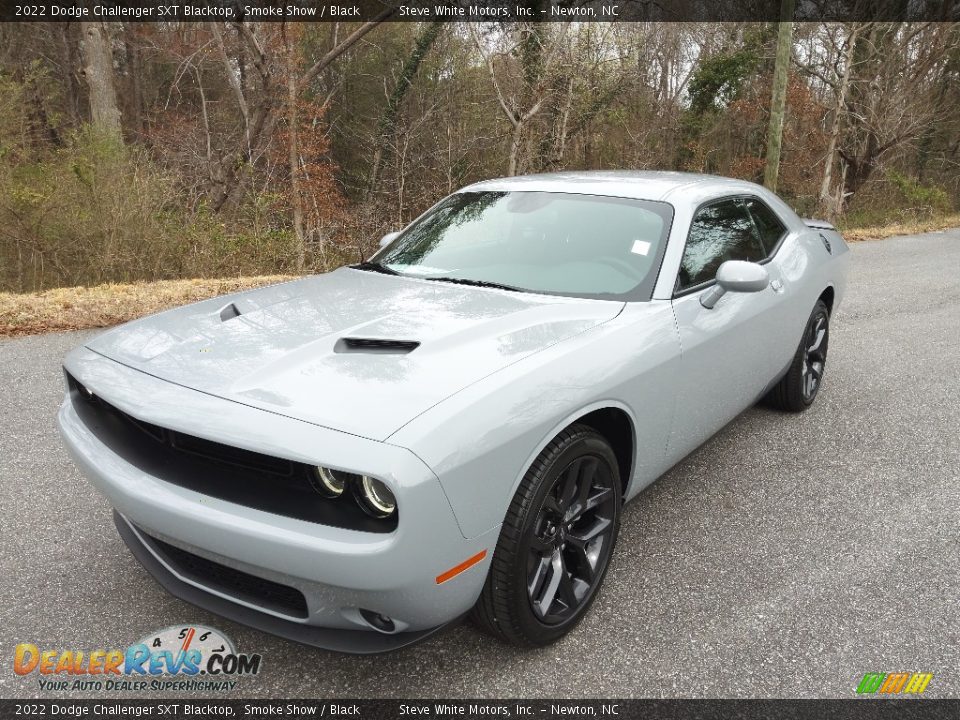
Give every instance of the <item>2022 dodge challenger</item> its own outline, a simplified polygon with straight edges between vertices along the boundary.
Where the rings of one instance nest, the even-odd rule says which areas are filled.
[[[172,593],[215,613],[300,642],[350,652],[382,652],[422,638],[471,611],[481,626],[512,644],[543,645],[565,634],[584,616],[603,580],[618,534],[622,505],[750,405],[764,397],[786,411],[802,411],[814,402],[823,379],[831,315],[842,297],[849,254],[842,237],[827,223],[801,220],[779,197],[751,183],[696,174],[620,172],[555,174],[494,180],[471,185],[441,201],[398,234],[387,235],[374,258],[352,267],[171,310],[112,329],[70,353],[64,363],[68,391],[58,417],[63,438],[78,466],[109,499],[120,534],[138,559]]]

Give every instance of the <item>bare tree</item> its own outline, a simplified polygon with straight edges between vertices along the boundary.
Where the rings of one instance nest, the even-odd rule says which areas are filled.
[[[824,162],[822,181],[818,196],[820,205],[828,219],[834,220],[839,213],[842,202],[842,184],[835,189],[833,187],[833,170],[837,156],[837,146],[840,135],[841,126],[849,85],[854,50],[861,27],[855,24],[847,35],[842,54],[842,67],[838,84],[833,82],[836,98],[832,113],[828,144]]]
[[[508,154],[506,174],[510,176],[516,175],[521,162],[520,157],[525,131],[530,121],[542,110],[551,90],[549,84],[550,74],[569,28],[569,23],[563,25],[551,42],[547,42],[544,27],[536,23],[524,23],[514,32],[520,35],[519,41],[502,52],[492,54],[484,45],[484,40],[474,25],[470,26],[476,46],[486,65],[499,105],[512,128]],[[522,45],[526,46],[527,58],[524,81],[508,83],[499,75],[494,63],[494,57],[507,58]]]
[[[275,71],[274,67],[283,68],[288,63],[277,58],[271,47],[263,42],[252,23],[238,22],[236,26],[245,44],[245,50],[257,73],[259,86],[253,102],[234,86],[241,112],[245,112],[245,141],[242,147],[231,152],[224,164],[223,182],[213,201],[214,209],[236,206],[239,201],[247,175],[239,170],[256,162],[269,131],[274,126],[276,109],[275,96],[280,94],[275,87],[274,74],[284,74],[287,78],[285,85],[286,107],[295,98],[299,98],[325,69],[345,53],[394,12],[394,8],[387,8],[374,19],[363,24],[321,56],[305,71],[291,78],[289,67]],[[279,53],[288,59],[289,53],[284,43]]]
[[[373,158],[367,195],[376,190],[380,169],[384,159],[384,152],[390,148],[389,137],[395,130],[402,102],[412,84],[422,62],[439,35],[444,23],[440,21],[434,21],[425,26],[415,40],[414,47],[403,67],[378,124],[376,145]]]
[[[887,24],[873,23],[860,37],[852,50],[851,73],[846,99],[845,115],[849,120],[844,142],[839,143],[837,151],[845,164],[843,197],[848,197],[859,191],[870,178],[883,158],[892,150],[919,137],[929,124],[953,113],[953,108],[937,106],[934,101],[936,84],[951,48],[955,51],[957,40],[952,27],[933,23],[911,24]]]

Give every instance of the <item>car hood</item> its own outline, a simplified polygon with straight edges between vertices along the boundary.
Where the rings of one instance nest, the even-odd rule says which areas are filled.
[[[87,343],[90,349],[127,366],[195,390],[367,438],[383,440],[418,415],[459,390],[512,363],[615,317],[624,305],[619,302],[577,299],[519,293],[392,276],[344,268],[330,273],[205,301],[152,316],[115,328]],[[419,344],[414,350],[404,347],[385,353],[384,348],[348,347],[343,338],[405,341]]]

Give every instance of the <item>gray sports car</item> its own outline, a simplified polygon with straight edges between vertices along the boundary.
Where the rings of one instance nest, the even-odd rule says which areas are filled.
[[[473,184],[439,202],[400,233],[389,234],[372,260],[331,272],[175,309],[110,330],[70,353],[65,362],[67,393],[58,417],[63,438],[78,466],[113,504],[118,531],[135,555],[168,591],[215,613],[297,641],[351,653],[389,650],[422,638],[468,613],[493,635],[519,645],[545,645],[566,633],[586,614],[604,578],[618,536],[621,506],[750,405],[763,398],[784,411],[803,411],[815,401],[823,379],[831,317],[843,294],[849,253],[831,224],[800,219],[779,197],[749,182],[677,173],[554,173]]]

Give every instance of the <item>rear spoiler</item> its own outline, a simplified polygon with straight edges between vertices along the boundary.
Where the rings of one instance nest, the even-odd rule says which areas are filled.
[[[803,220],[806,226],[814,229],[831,230],[835,231],[836,229],[832,224],[824,220],[805,218]]]

